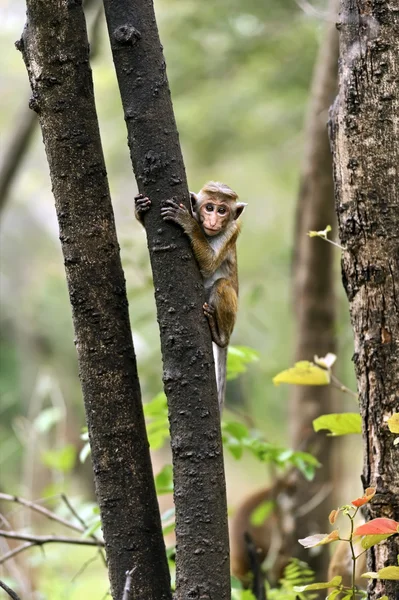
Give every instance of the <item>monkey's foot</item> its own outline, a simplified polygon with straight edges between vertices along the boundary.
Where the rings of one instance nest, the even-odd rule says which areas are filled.
[[[213,319],[215,314],[215,308],[211,305],[205,302],[203,305],[203,307],[204,315],[209,319]]]
[[[183,226],[187,219],[187,218],[191,218],[187,209],[183,204],[180,204],[173,200],[170,199],[165,201],[165,202],[161,209],[161,215],[164,221],[171,221],[180,225]]]
[[[149,198],[144,196],[143,194],[137,194],[134,199],[135,201],[135,209],[138,214],[143,214],[149,210],[151,206],[151,202]]]

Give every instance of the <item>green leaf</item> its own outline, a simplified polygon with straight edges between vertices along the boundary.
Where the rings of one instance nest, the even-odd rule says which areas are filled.
[[[76,454],[77,454],[75,446],[69,444],[58,450],[54,450],[43,452],[41,456],[42,461],[47,467],[64,472],[69,472],[74,467],[76,460]]]
[[[293,385],[328,385],[330,382],[330,374],[328,370],[323,369],[311,362],[307,361],[302,361],[295,363],[294,367],[281,372],[274,377],[272,382],[276,385],[280,385],[281,383],[285,383]]]
[[[327,239],[328,234],[332,229],[333,228],[329,225],[327,225],[325,229],[317,231],[311,230],[307,233],[308,236],[312,238],[315,237],[320,237],[326,239]]]
[[[367,578],[377,579],[390,580],[399,581],[399,567],[395,566],[389,566],[381,569],[377,572],[369,572],[361,575],[362,577]]]
[[[236,577],[234,576],[230,576],[231,588],[233,590],[242,590],[243,588],[241,581]]]
[[[264,522],[270,515],[273,511],[275,507],[275,502],[270,500],[261,503],[255,510],[251,513],[250,520],[251,525],[256,526],[261,526]]]
[[[341,584],[342,580],[342,576],[335,576],[330,582],[315,583],[303,586],[296,586],[293,588],[295,592],[302,592],[306,591],[323,589],[327,589],[331,587],[337,587]]]
[[[247,371],[247,364],[258,361],[259,359],[259,353],[251,348],[243,346],[228,346],[227,365],[227,380],[232,380],[236,378],[241,374]]]
[[[173,532],[175,529],[175,522],[174,522],[162,527],[162,530],[163,536],[166,536]]]
[[[357,413],[338,413],[332,414],[323,415],[314,420],[313,423],[314,430],[317,432],[326,429],[332,432],[328,435],[337,436],[357,433],[361,433],[361,416]]]
[[[247,427],[241,423],[233,421],[229,421],[227,422],[223,422],[222,426],[223,432],[229,433],[232,436],[239,440],[249,436],[249,432]]]
[[[161,392],[155,396],[149,403],[144,404],[144,413],[145,417],[157,417],[163,415],[167,412],[167,400],[164,392]]]
[[[399,433],[399,413],[393,413],[391,417],[388,419],[387,423],[390,431],[395,434]]]
[[[173,493],[173,470],[172,465],[169,464],[164,466],[160,472],[156,475],[155,480],[156,491],[157,495],[161,495],[171,493]]]
[[[362,538],[361,543],[362,548],[366,550],[390,537],[393,534],[381,534],[377,535],[367,535]]]
[[[336,588],[338,589],[334,589],[327,597],[326,600],[335,600],[335,599],[341,592],[340,588]]]

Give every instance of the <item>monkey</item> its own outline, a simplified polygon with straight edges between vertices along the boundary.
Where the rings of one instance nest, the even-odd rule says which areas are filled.
[[[238,202],[238,195],[227,185],[219,182],[209,181],[197,194],[190,192],[190,200],[191,212],[183,205],[171,199],[164,202],[161,208],[161,214],[164,221],[170,221],[180,226],[189,239],[202,276],[205,292],[204,314],[210,326],[215,363],[219,408],[222,413],[224,401],[226,381],[227,348],[235,323],[238,305],[238,283],[236,249],[236,243],[240,230],[239,218],[247,204],[243,202]],[[152,201],[140,194],[135,197],[135,215],[142,224],[145,213],[150,209]]]
[[[292,499],[296,489],[296,478],[290,473],[285,478],[277,479],[272,485],[256,490],[246,497],[237,508],[231,520],[230,527],[230,542],[231,572],[242,582],[244,586],[248,585],[251,566],[246,540],[248,534],[257,550],[258,558],[260,564],[268,557],[273,554],[273,559],[268,576],[269,582],[275,584],[280,578],[291,557],[285,554],[285,550],[282,538],[286,529],[290,530],[291,524],[289,516],[292,509]],[[263,522],[256,524],[252,523],[252,516],[261,505],[271,502],[270,512]]]

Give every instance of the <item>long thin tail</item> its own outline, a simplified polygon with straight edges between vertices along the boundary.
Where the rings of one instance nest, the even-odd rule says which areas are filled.
[[[222,413],[224,403],[226,386],[227,355],[227,348],[222,348],[213,343],[212,345],[214,358],[216,375],[216,379],[218,394],[218,400],[220,413]]]

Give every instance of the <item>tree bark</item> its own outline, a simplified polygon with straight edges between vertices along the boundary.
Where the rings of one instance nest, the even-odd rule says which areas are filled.
[[[363,425],[364,456],[363,485],[377,486],[377,494],[368,508],[369,518],[384,516],[399,520],[399,447],[393,445],[393,437],[386,424],[385,419],[399,408],[399,149],[398,142],[399,118],[399,3],[376,0],[341,0],[341,12],[338,26],[340,31],[340,60],[339,93],[331,114],[330,134],[334,153],[334,169],[336,204],[341,242],[345,248],[342,259],[342,277],[348,298],[355,345],[354,359]],[[394,536],[370,550],[368,569],[374,571],[387,565],[397,565],[398,536]],[[385,594],[391,599],[397,597],[397,582],[377,581],[370,584],[369,593],[372,598]]]
[[[311,99],[305,129],[305,150],[296,215],[295,250],[293,269],[293,296],[297,329],[295,351],[295,360],[313,360],[315,355],[322,356],[336,350],[335,325],[334,254],[338,251],[331,245],[319,239],[310,239],[307,235],[308,230],[322,230],[329,224],[335,224],[332,161],[327,129],[328,111],[337,90],[338,58],[338,36],[335,26],[338,4],[337,0],[331,0],[329,10],[330,19],[322,40],[314,72],[311,90]],[[311,483],[300,480],[295,498],[296,514],[293,542],[295,549],[294,555],[308,562],[317,574],[318,580],[322,580],[327,571],[329,557],[328,548],[324,547],[320,553],[310,556],[308,551],[298,544],[297,539],[306,537],[315,531],[325,531],[327,523],[326,505],[332,502],[332,490],[328,491],[332,476],[331,458],[334,441],[323,434],[314,435],[312,421],[322,414],[333,412],[334,390],[329,386],[293,386],[290,407],[291,435],[293,445],[314,453],[323,465]],[[318,496],[324,499],[307,514],[299,516],[301,507]]]
[[[70,299],[72,307],[80,374],[90,438],[97,496],[100,507],[113,597],[119,600],[123,592],[126,571],[137,566],[133,589],[134,597],[155,600],[168,600],[171,596],[168,570],[143,415],[140,390],[128,313],[126,292],[95,108],[86,27],[81,2],[68,0],[27,0],[27,22],[19,46],[26,64],[32,89],[30,105],[38,114],[46,150],[55,200]]]
[[[229,560],[225,481],[218,405],[209,327],[203,313],[204,291],[201,279],[187,239],[177,226],[163,222],[160,213],[162,202],[171,198],[188,205],[189,199],[186,178],[170,96],[164,59],[152,3],[148,0],[105,0],[104,4],[112,49],[126,120],[131,157],[140,192],[151,198],[152,207],[144,219],[153,274],[164,369],[163,380],[168,402],[174,472],[174,496],[176,511],[176,599],[215,598],[222,600],[230,597]]]

